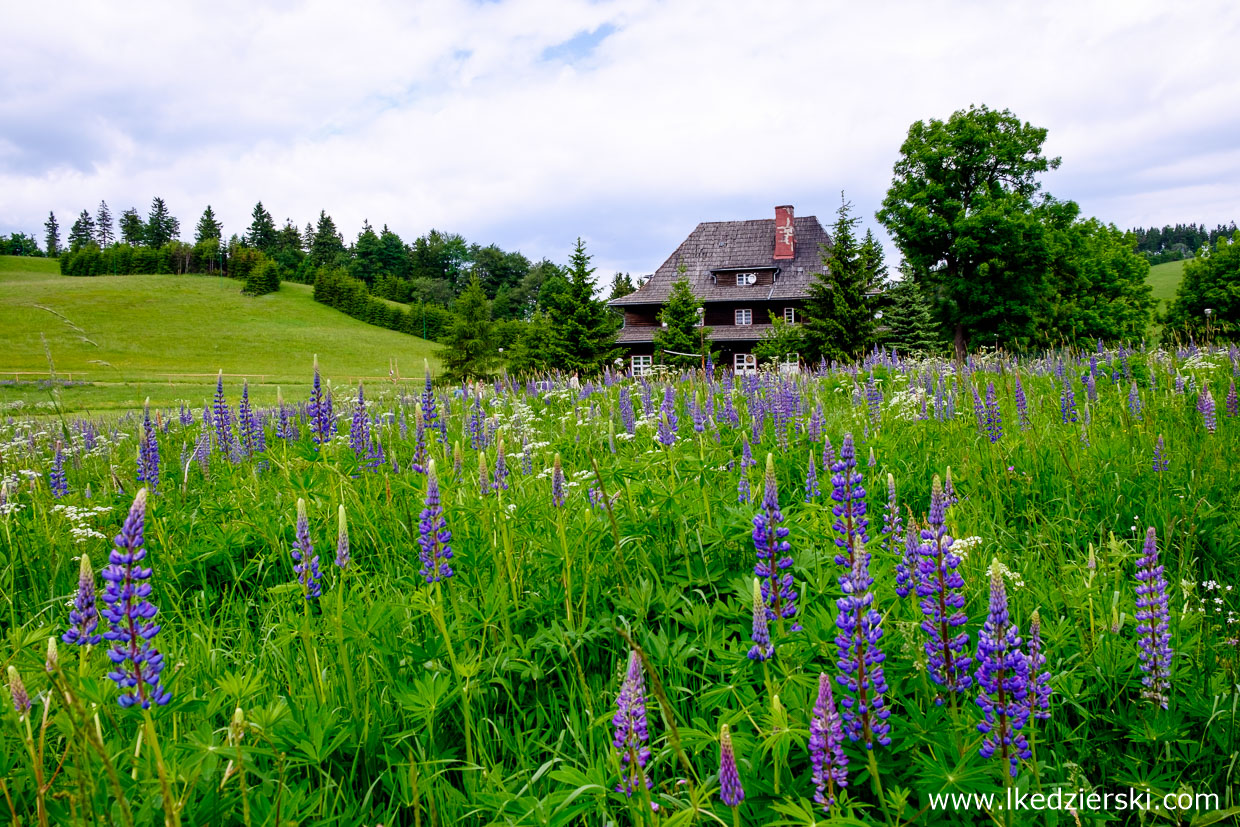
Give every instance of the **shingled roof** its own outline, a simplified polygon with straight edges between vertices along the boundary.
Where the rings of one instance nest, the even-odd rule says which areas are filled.
[[[695,295],[705,302],[757,299],[805,298],[813,275],[823,272],[821,245],[831,245],[828,235],[815,216],[794,217],[795,238],[795,259],[775,261],[775,219],[764,219],[700,223],[677,249],[637,291],[610,302],[611,306],[662,304],[669,298],[673,283],[681,277],[677,269],[682,263],[686,269],[685,275]],[[714,271],[730,269],[779,269],[774,285],[737,286],[715,283]]]

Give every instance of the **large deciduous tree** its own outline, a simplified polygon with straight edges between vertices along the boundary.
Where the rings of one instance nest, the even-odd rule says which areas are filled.
[[[1240,232],[1236,232],[1231,238],[1220,237],[1212,251],[1207,248],[1202,254],[1184,265],[1183,277],[1174,300],[1166,315],[1165,323],[1172,332],[1193,334],[1198,337],[1220,335],[1231,339],[1240,338]]]
[[[918,121],[911,126],[893,171],[893,180],[877,216],[896,241],[914,278],[927,290],[942,323],[951,331],[959,358],[971,343],[1029,338],[1037,314],[1036,301],[1045,291],[1046,253],[1040,246],[1040,227],[1030,218],[1040,186],[1037,175],[1059,166],[1060,160],[1041,153],[1047,131],[1022,121],[1010,112],[974,106],[954,113],[948,120]]]

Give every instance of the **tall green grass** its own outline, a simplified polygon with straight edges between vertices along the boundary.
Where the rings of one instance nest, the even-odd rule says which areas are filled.
[[[408,469],[415,457],[418,386],[366,387],[388,464],[372,473],[348,445],[350,390],[336,396],[342,435],[317,451],[303,421],[298,441],[277,440],[267,420],[268,450],[238,463],[213,453],[206,473],[180,455],[200,436],[200,410],[186,427],[165,411],[159,440],[165,469],[148,509],[146,541],[172,703],[153,711],[150,731],[138,711],[119,709],[105,653],[61,645],[59,670],[44,672],[46,639],[63,633],[82,553],[100,569],[111,546],[104,538],[77,539],[60,505],[112,509],[81,522],[111,538],[133,499],[138,418],[125,418],[87,452],[77,422],[18,421],[0,429],[0,449],[15,511],[0,519],[0,663],[16,665],[38,700],[27,731],[9,705],[0,724],[0,810],[19,823],[112,823],[406,825],[825,824],[813,805],[807,739],[818,673],[839,674],[835,642],[838,587],[831,499],[803,502],[807,463],[825,450],[806,430],[817,405],[832,444],[853,433],[868,494],[875,605],[882,613],[893,743],[868,756],[850,743],[850,784],[833,813],[835,823],[1026,824],[1023,813],[930,810],[932,793],[1004,792],[1003,762],[980,759],[975,693],[940,706],[926,674],[918,607],[894,594],[895,557],[879,550],[887,473],[907,514],[925,514],[932,476],[950,471],[960,501],[948,511],[949,532],[960,540],[971,649],[987,609],[987,571],[993,557],[1005,565],[1014,621],[1024,630],[1039,609],[1052,687],[1051,718],[1033,731],[1037,762],[1023,762],[1017,783],[1023,792],[1144,790],[1218,795],[1161,819],[1218,823],[1239,813],[1240,732],[1236,611],[1240,573],[1240,420],[1226,416],[1224,397],[1234,366],[1225,354],[1133,354],[1124,370],[1113,352],[1101,361],[1097,401],[1086,402],[1087,357],[1065,359],[1080,421],[1061,422],[1061,384],[1052,361],[982,364],[967,378],[947,374],[956,416],[919,420],[922,387],[943,365],[873,369],[884,400],[870,417],[861,373],[763,379],[758,389],[674,377],[680,431],[672,448],[653,441],[663,379],[650,380],[654,415],[643,414],[642,383],[486,391],[478,402],[448,387],[437,393],[448,439],[426,430],[428,453],[438,464],[457,575],[433,588],[421,577],[418,541],[426,477]],[[741,472],[761,497],[761,460],[773,453],[804,631],[776,630],[777,655],[764,666],[749,659],[755,504],[737,502]],[[1134,566],[1146,526],[1155,526],[1170,587],[1175,662],[1169,710],[1142,700],[1134,615]],[[646,658],[653,804],[613,792],[621,768],[611,742],[611,717],[631,639]],[[297,499],[305,498],[325,584],[321,600],[302,600],[289,558]],[[747,799],[735,814],[718,802],[718,731],[730,725]],[[996,384],[1006,433],[992,445],[975,423],[967,382]],[[742,423],[711,422],[698,434],[685,403],[720,404],[730,394]],[[45,477],[58,439],[69,447],[69,496],[54,500]],[[333,566],[338,505],[348,512],[353,562],[344,572]],[[481,494],[502,437],[511,471],[507,490]],[[1218,402],[1218,431],[1209,434],[1194,404],[1207,381]],[[566,505],[552,505],[550,467],[558,452],[568,478]],[[1012,399],[1017,372],[1029,396],[1030,428],[1021,431]],[[635,437],[624,433],[618,396],[627,387],[639,414]],[[780,433],[770,416],[779,394],[796,405]],[[1171,467],[1155,474],[1150,457],[1162,434]],[[751,438],[759,469],[738,468],[744,438]],[[492,433],[484,467],[470,436]],[[1133,381],[1144,410],[1136,417],[1126,402]],[[1073,824],[1069,813],[1049,813],[1047,823]]]

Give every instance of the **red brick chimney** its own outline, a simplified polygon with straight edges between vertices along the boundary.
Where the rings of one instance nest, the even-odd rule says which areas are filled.
[[[789,205],[775,207],[775,233],[774,260],[791,260],[795,258],[795,238],[793,206]]]

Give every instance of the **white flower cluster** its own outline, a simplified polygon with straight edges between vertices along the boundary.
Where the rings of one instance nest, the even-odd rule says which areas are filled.
[[[62,504],[57,504],[51,509],[55,513],[61,513],[70,523],[70,533],[75,543],[80,544],[92,539],[107,539],[107,535],[91,527],[87,523],[90,519],[111,511],[112,507],[108,506],[86,507],[80,507]]]
[[[920,415],[924,389],[918,388],[912,388],[895,392],[889,398],[887,402],[887,408],[896,419],[906,421],[916,421]]]
[[[1200,351],[1188,357],[1182,364],[1182,368],[1192,371],[1211,371],[1216,370],[1221,367],[1226,363],[1226,354],[1214,354],[1203,351]]]
[[[975,536],[968,536],[970,537],[955,538],[951,550],[952,553],[963,560],[967,558],[970,551],[980,546],[983,542],[981,537]]]

